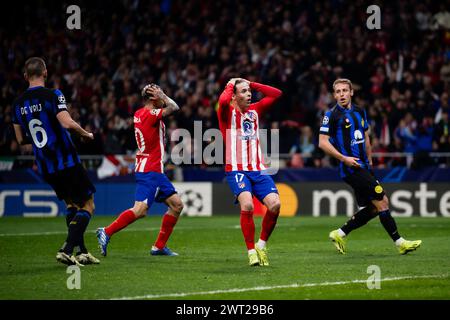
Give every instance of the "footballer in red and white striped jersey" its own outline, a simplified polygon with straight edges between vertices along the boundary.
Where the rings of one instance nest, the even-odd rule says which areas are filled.
[[[226,146],[225,167],[227,181],[241,209],[240,222],[245,242],[247,247],[250,266],[269,266],[269,261],[267,256],[266,243],[275,227],[280,210],[280,201],[277,188],[272,178],[264,172],[266,169],[261,152],[259,130],[259,118],[275,101],[282,93],[279,89],[240,78],[233,78],[228,83],[225,89],[220,96],[219,101],[218,116],[220,129]],[[255,245],[255,227],[253,217],[253,197],[255,197],[268,208],[263,219],[260,237]],[[251,103],[252,89],[265,94],[264,98],[255,103]]]
[[[180,215],[183,208],[183,204],[173,185],[163,172],[164,143],[165,129],[163,118],[179,110],[178,105],[162,91],[160,87],[154,84],[149,84],[142,89],[141,94],[144,104],[142,108],[136,111],[134,115],[135,137],[139,149],[136,155],[136,165],[135,170],[136,186],[134,206],[122,212],[109,226],[97,229],[97,237],[102,256],[106,256],[110,238],[115,234],[140,218],[145,216],[149,207],[155,202],[163,202],[168,206],[168,210],[163,217],[160,231],[156,240],[150,251],[150,255],[161,256],[174,256],[179,255],[167,248],[166,244]]]
[[[164,148],[165,126],[162,117],[163,114],[162,109],[155,109],[141,108],[135,112],[134,117],[135,136],[138,148],[138,151],[136,155],[136,161],[135,172],[154,172],[163,173],[164,169],[163,161],[164,155]]]
[[[230,105],[234,89],[234,85],[229,82],[219,99],[218,117],[220,129],[226,146],[225,163],[225,171],[262,171],[266,169],[261,151],[259,132],[259,118],[275,101],[282,93],[279,89],[269,86],[254,82],[250,82],[249,87],[264,94],[266,96],[258,102],[250,104],[251,94],[250,90],[242,99],[248,99],[248,101],[241,101],[250,105],[243,111]]]

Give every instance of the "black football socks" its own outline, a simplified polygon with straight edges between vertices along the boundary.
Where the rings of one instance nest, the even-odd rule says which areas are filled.
[[[384,228],[388,233],[394,242],[400,238],[395,221],[391,215],[389,209],[384,211],[379,212],[379,218]]]
[[[65,219],[66,217],[66,224],[68,228],[71,221],[72,221],[76,214],[78,209],[75,207],[69,207],[67,208],[66,209],[66,214]],[[59,251],[59,252],[63,252],[67,244],[67,238],[63,245]]]
[[[359,211],[351,217],[351,219],[346,222],[340,229],[347,235],[352,231],[366,224],[377,215],[375,207],[371,204],[370,204]]]
[[[66,210],[66,224],[68,228],[70,223],[72,221],[76,214],[78,210],[76,207],[68,207]]]
[[[75,246],[79,246],[79,253],[88,253],[87,249],[84,243],[84,234],[89,223],[91,216],[86,210],[80,209],[72,220],[69,225],[68,236],[66,240],[67,244],[64,250],[65,253],[71,255],[73,251]]]

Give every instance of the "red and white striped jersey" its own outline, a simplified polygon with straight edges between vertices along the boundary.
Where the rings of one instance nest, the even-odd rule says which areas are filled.
[[[136,159],[135,172],[154,172],[163,173],[164,167],[163,163],[164,151],[165,124],[162,120],[162,109],[148,109],[144,107],[135,112],[134,117],[135,136],[138,148],[139,149],[136,155]]]
[[[274,102],[282,93],[279,89],[254,82],[250,82],[250,88],[259,91],[266,96],[259,101],[250,105],[248,110],[243,114],[238,108],[230,106],[233,90],[233,84],[228,84],[219,99],[219,108],[217,109],[219,124],[225,144],[225,171],[261,171],[266,169],[261,151],[259,132],[259,118]]]

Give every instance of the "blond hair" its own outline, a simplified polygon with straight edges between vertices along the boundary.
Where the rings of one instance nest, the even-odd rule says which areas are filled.
[[[343,78],[340,78],[336,79],[333,83],[333,91],[335,90],[335,86],[338,84],[342,83],[344,84],[348,84],[351,91],[352,89],[353,91],[352,82],[348,79]]]

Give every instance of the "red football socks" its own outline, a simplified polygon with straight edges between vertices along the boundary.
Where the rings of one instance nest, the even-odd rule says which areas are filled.
[[[167,213],[163,216],[161,228],[157,239],[155,243],[155,247],[159,249],[163,249],[165,247],[168,240],[172,232],[174,227],[177,223],[178,217],[173,216]]]
[[[241,228],[248,251],[255,248],[254,234],[255,236],[255,226],[253,218],[253,211],[245,211],[241,210],[240,220]]]
[[[118,218],[114,221],[107,227],[105,229],[106,234],[110,237],[117,232],[121,230],[130,224],[134,222],[137,218],[133,211],[129,209],[120,214]]]
[[[275,213],[268,210],[267,211],[262,222],[262,228],[260,238],[261,240],[266,241],[268,240],[271,234],[274,229],[277,222],[278,216],[279,215]]]

